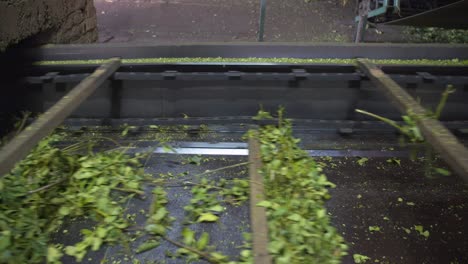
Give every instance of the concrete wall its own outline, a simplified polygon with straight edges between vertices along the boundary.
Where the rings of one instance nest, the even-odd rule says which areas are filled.
[[[0,3],[0,50],[24,40],[29,44],[64,43],[86,43],[95,42],[98,37],[97,28],[96,11],[92,0],[2,0]]]

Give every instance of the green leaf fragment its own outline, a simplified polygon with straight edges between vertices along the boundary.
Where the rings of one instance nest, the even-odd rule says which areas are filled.
[[[268,208],[272,206],[272,203],[268,201],[262,201],[256,204],[256,205],[261,207],[265,207]]]
[[[381,228],[378,226],[369,226],[368,228],[370,232],[376,232],[381,231]]]
[[[268,251],[273,254],[279,254],[281,250],[285,247],[286,244],[284,242],[280,240],[275,240],[277,241],[271,241],[268,245]]]
[[[151,234],[156,235],[164,235],[166,232],[166,228],[163,226],[159,224],[150,224],[145,227],[145,230]]]
[[[449,170],[441,168],[434,168],[434,171],[439,174],[445,176],[450,176],[451,174],[451,172]]]
[[[224,207],[223,207],[220,205],[216,205],[211,207],[207,210],[213,211],[216,212],[220,213],[218,212],[222,212],[224,211]]]
[[[47,263],[61,263],[59,262],[63,254],[59,249],[54,246],[49,246],[47,252]]]
[[[211,213],[203,213],[198,217],[197,222],[216,222],[219,218],[219,217]]]
[[[297,222],[303,219],[302,216],[301,216],[298,214],[293,214],[289,216],[286,218],[293,221],[297,221]]]
[[[369,260],[371,259],[367,256],[358,254],[353,254],[353,259],[356,264],[365,263]]]
[[[155,248],[159,246],[160,245],[160,241],[154,240],[148,240],[140,245],[136,250],[136,252],[137,254],[145,252]]]
[[[365,164],[368,160],[368,158],[362,157],[364,158],[360,158],[357,162],[360,166],[364,166]]]
[[[222,254],[217,252],[213,252],[210,254],[213,259],[219,262],[225,261],[227,260],[227,256],[226,256]]]
[[[169,213],[165,207],[160,207],[152,217],[151,215],[151,220],[155,221],[156,223],[165,218],[168,214]]]
[[[207,232],[203,232],[199,239],[198,240],[196,246],[198,250],[204,250],[208,244],[209,242],[209,234]]]
[[[416,231],[418,231],[419,234],[423,236],[427,239],[430,235],[430,232],[428,230],[424,230],[423,226],[419,225],[415,225],[414,227]]]
[[[185,227],[182,232],[183,240],[184,244],[189,245],[191,245],[195,240],[195,232],[190,229],[186,227]]]

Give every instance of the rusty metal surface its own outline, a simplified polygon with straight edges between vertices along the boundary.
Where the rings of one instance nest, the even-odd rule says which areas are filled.
[[[48,135],[89,96],[110,76],[117,70],[120,65],[120,59],[113,58],[108,61],[97,69],[94,73],[78,84],[72,91],[62,98],[53,106],[22,132],[1,149],[0,154],[0,176],[2,176],[10,171],[18,161],[25,157],[36,144],[43,138]]]
[[[410,113],[417,117],[416,121],[426,139],[442,156],[447,163],[451,166],[454,171],[468,181],[468,151],[449,130],[438,121],[431,117],[427,117],[427,110],[420,105],[416,100],[387,75],[375,65],[364,59],[359,59],[358,63],[360,67],[367,75],[385,94],[397,107],[403,114]]]

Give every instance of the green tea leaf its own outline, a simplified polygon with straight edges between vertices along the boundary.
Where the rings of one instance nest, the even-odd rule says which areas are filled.
[[[256,206],[264,207],[268,208],[272,206],[272,203],[268,201],[264,200],[266,201],[262,201],[256,204]]]
[[[195,240],[195,232],[190,229],[186,227],[182,230],[182,232],[183,240],[184,244],[188,245],[192,245],[192,244]]]
[[[157,235],[164,235],[166,232],[166,228],[163,226],[159,224],[150,224],[145,227],[145,230],[149,232],[150,234]]]
[[[165,207],[161,207],[161,209],[160,207],[152,217],[151,215],[151,219],[156,222],[156,223],[165,218],[168,214],[169,213]]]
[[[219,218],[219,217],[211,213],[203,213],[198,217],[197,222],[216,222]]]
[[[60,260],[63,255],[63,253],[59,249],[54,246],[49,246],[47,252],[47,263],[60,263]]]
[[[216,212],[222,212],[224,211],[224,207],[223,207],[220,205],[216,205],[211,207],[208,209],[208,210]]]
[[[430,235],[430,232],[428,230],[424,230],[423,226],[419,225],[415,225],[414,227],[417,232],[422,236],[423,236],[427,239]]]
[[[371,259],[370,258],[364,255],[357,254],[353,254],[353,259],[356,264],[366,263],[366,262]]]
[[[228,258],[224,255],[220,253],[217,252],[213,252],[209,255],[211,255],[211,257],[217,261],[222,262],[222,261],[226,261],[227,259]]]
[[[301,216],[298,214],[293,214],[287,217],[287,219],[294,221],[299,221],[303,219],[302,216]]]
[[[155,248],[159,246],[160,245],[160,241],[154,240],[148,240],[141,244],[136,250],[136,252],[137,254],[145,252]]]
[[[451,174],[451,172],[449,170],[441,168],[434,168],[434,171],[439,174],[445,176],[450,176]]]
[[[209,242],[209,234],[207,232],[203,232],[198,241],[197,242],[196,246],[198,250],[204,250],[208,244]]]
[[[368,158],[362,157],[364,158],[360,158],[357,162],[360,166],[364,166],[365,164],[368,160]]]

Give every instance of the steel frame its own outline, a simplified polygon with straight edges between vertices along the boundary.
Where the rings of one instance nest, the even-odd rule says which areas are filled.
[[[115,58],[102,65],[92,74],[82,81],[69,93],[60,100],[52,107],[18,135],[0,150],[0,177],[2,177],[12,169],[17,162],[24,158],[41,139],[47,136],[71,113],[109,77],[117,70],[120,65],[120,60]]]

